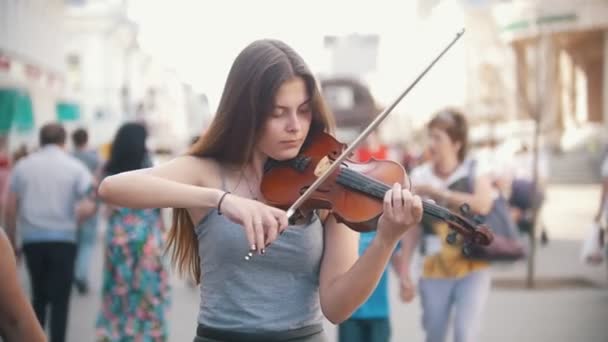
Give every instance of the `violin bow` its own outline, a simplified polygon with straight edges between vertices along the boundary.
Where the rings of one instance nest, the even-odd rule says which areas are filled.
[[[341,154],[323,170],[323,172],[291,206],[286,213],[288,219],[292,217],[298,209],[313,193],[341,164],[363,141],[388,115],[441,58],[461,37],[464,33],[466,29],[462,28],[455,37],[439,54],[395,100],[379,114]],[[244,259],[248,260],[254,255],[251,251]]]
[[[341,165],[342,161],[346,159],[363,141],[388,115],[422,78],[436,63],[459,39],[464,33],[464,27],[450,43],[417,77],[396,99],[369,124],[363,131],[324,171],[292,205],[287,211],[287,217],[289,218],[294,215],[296,211],[310,196],[329,176],[333,171]]]

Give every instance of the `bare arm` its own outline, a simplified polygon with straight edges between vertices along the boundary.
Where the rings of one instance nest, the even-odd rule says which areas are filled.
[[[444,203],[449,206],[459,206],[464,203],[467,203],[470,207],[472,211],[483,215],[487,214],[491,209],[493,204],[493,197],[494,190],[489,178],[485,176],[476,177],[473,193],[469,193],[457,191],[443,190],[424,185],[420,185],[414,186],[416,194],[428,196],[439,203]]]
[[[7,338],[7,342],[28,341],[37,342],[46,340],[44,333],[30,305],[17,280],[18,279],[15,259],[13,255],[13,251],[3,231],[0,228],[0,271],[4,276],[3,284],[0,287],[0,335]]]
[[[326,246],[321,276],[320,292],[322,309],[325,315],[332,323],[337,324],[349,317],[371,294],[376,287],[391,257],[398,240],[385,240],[377,235],[365,251],[363,255],[358,258],[358,235],[343,224],[337,223],[332,215],[326,224]]]
[[[96,212],[97,204],[93,199],[86,197],[77,202],[76,205],[75,211],[78,223],[81,223],[90,217]]]
[[[344,278],[353,279],[352,273],[360,274],[360,271],[350,269],[357,262],[357,269],[363,268],[358,261],[358,234],[343,224],[338,224],[334,217],[330,215],[325,224],[325,245],[320,277],[320,297],[321,307],[324,314],[332,323],[337,324],[346,318],[348,314],[355,310],[359,303],[363,302],[367,296],[362,296],[367,292],[365,288],[377,283],[379,276],[369,275],[355,281],[350,280],[353,285],[357,285],[358,289],[351,288]],[[376,268],[383,268],[382,260],[376,260]],[[377,279],[371,284],[362,286],[362,279],[368,284],[370,279]],[[377,273],[374,269],[374,265],[368,265],[372,272]],[[372,243],[367,250],[374,249]],[[352,296],[344,296],[344,293],[353,294]],[[351,275],[346,275],[347,271]],[[345,275],[340,277],[337,275]]]
[[[218,176],[212,162],[189,156],[177,158],[167,163],[151,168],[127,172],[107,177],[101,182],[98,192],[100,197],[111,205],[134,208],[211,208],[216,206],[223,191],[204,187],[206,184],[200,184],[200,175],[204,174],[209,177]]]
[[[217,207],[225,192],[218,189],[220,183],[219,166],[211,160],[188,156],[183,156],[175,159],[170,162],[152,168],[127,172],[107,177],[102,182],[99,188],[99,196],[112,206],[135,208],[182,208],[189,209],[192,221],[197,222],[203,215],[202,211]],[[280,232],[284,230],[288,224],[286,213],[282,210],[267,205],[258,201],[231,194],[223,197],[221,204],[222,215],[238,224],[243,225],[251,250],[255,250],[261,253],[266,246],[274,241]]]
[[[7,232],[9,242],[10,242],[13,248],[16,248],[16,221],[18,206],[17,194],[14,192],[9,190],[7,195],[5,207],[6,233]]]
[[[463,192],[451,191],[444,192],[443,199],[449,205],[459,206],[464,203],[468,203],[473,211],[483,215],[489,213],[493,204],[492,198],[494,191],[489,178],[484,176],[476,177],[474,192],[471,194]]]
[[[374,239],[362,256],[357,259],[358,251],[357,235],[344,225],[337,222],[333,216],[328,219],[326,223],[325,248],[320,277],[320,295],[321,307],[325,315],[332,323],[337,324],[348,318],[371,294],[376,287],[393,253],[394,249],[402,234],[408,229],[419,222],[422,214],[422,206],[418,197],[413,198],[407,190],[398,189],[394,187],[392,191],[387,192],[385,199],[385,209],[378,223],[378,230]],[[393,197],[394,203],[400,203],[387,209],[391,202],[392,193],[403,193],[403,203],[400,195]]]
[[[416,247],[421,237],[422,229],[420,225],[416,226],[406,232],[401,239],[401,252],[397,255],[399,259],[398,264],[400,266],[397,271],[401,279],[410,276],[410,272],[411,258]]]
[[[419,224],[417,226],[407,231],[401,239],[401,252],[397,255],[398,261],[399,259],[397,272],[399,277],[400,292],[400,297],[403,302],[409,303],[414,299],[416,292],[416,286],[411,276],[410,265],[411,267],[411,257],[416,246],[421,237],[422,228]]]

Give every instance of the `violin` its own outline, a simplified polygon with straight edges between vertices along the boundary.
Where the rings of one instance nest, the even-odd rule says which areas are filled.
[[[312,210],[321,209],[330,210],[339,222],[358,232],[368,232],[376,229],[378,219],[383,211],[383,201],[385,194],[395,182],[402,183],[406,176],[405,170],[399,163],[389,160],[380,160],[372,159],[364,164],[346,159],[335,168],[298,209],[297,217],[306,217]],[[327,133],[319,132],[311,135],[297,157],[284,161],[275,161],[267,167],[261,182],[261,191],[267,204],[283,209],[288,209],[327,169],[347,147]],[[481,245],[490,245],[493,236],[488,228],[479,224],[466,205],[461,208],[461,214],[457,214],[428,200],[423,200],[423,215],[445,222],[457,233],[463,236],[465,249],[472,244]],[[448,242],[454,244],[457,238],[453,234],[448,236]]]
[[[381,123],[396,106],[437,62],[460,38],[465,33],[463,29],[398,97],[377,116],[349,146],[341,143],[328,134],[319,132],[310,135],[297,157],[286,161],[272,161],[265,170],[261,185],[261,191],[268,204],[287,210],[286,214],[290,220],[316,209],[330,209],[338,220],[354,230],[361,232],[375,230],[377,219],[382,215],[384,194],[391,188],[388,184],[401,183],[405,178],[405,170],[397,162],[382,160],[373,160],[367,163],[357,163],[347,159],[358,145]],[[464,236],[463,253],[468,256],[472,245],[489,245],[493,238],[491,230],[481,224],[470,213],[469,206],[465,204],[460,208],[461,214],[454,213],[425,199],[423,203],[423,214],[446,222],[454,230],[447,236],[447,243],[454,244],[458,234]],[[244,258],[250,261],[254,254],[250,251]]]

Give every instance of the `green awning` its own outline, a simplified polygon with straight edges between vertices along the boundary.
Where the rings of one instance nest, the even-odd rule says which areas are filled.
[[[80,109],[78,105],[73,103],[59,102],[56,107],[56,109],[58,122],[76,121],[80,119]]]
[[[34,127],[34,118],[30,96],[24,91],[16,89],[0,89],[0,134],[6,134],[13,128],[20,132],[26,132],[32,130]]]
[[[531,29],[533,26],[537,28],[545,24],[563,23],[565,22],[570,23],[578,21],[578,16],[574,13],[565,13],[563,14],[543,16],[538,17],[533,20],[523,19],[514,21],[507,24],[500,29],[504,32],[509,31],[518,31],[527,29]]]

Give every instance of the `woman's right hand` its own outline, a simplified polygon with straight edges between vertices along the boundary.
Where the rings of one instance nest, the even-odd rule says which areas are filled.
[[[288,227],[288,220],[286,212],[280,209],[269,206],[261,202],[229,193],[225,195],[218,209],[220,213],[232,221],[243,226],[245,230],[246,236],[250,247],[250,251],[257,251],[263,255],[266,247],[272,243],[278,236],[282,232]]]
[[[400,297],[403,302],[409,303],[415,298],[416,294],[416,288],[413,282],[409,276],[403,276],[401,277],[400,286]]]

